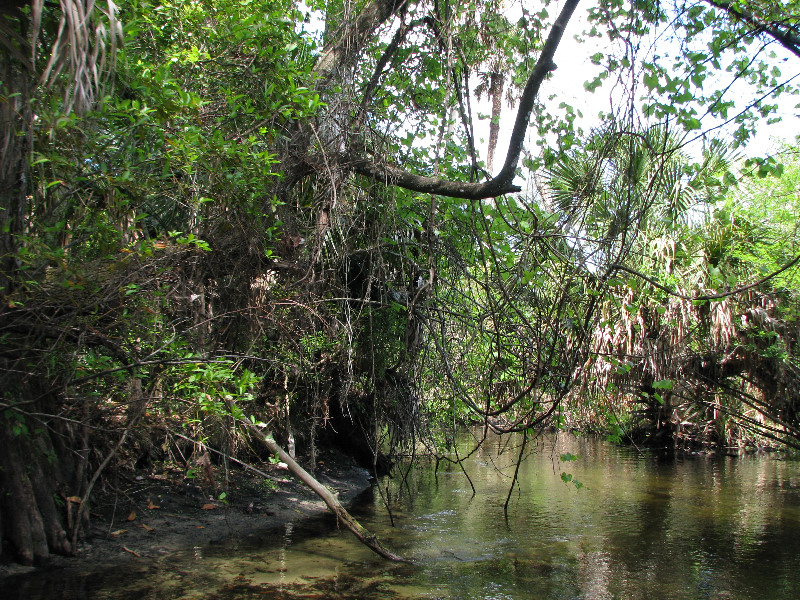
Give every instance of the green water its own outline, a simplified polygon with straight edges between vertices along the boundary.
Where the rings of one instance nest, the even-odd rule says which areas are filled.
[[[735,458],[666,458],[612,446],[600,440],[563,436],[542,438],[528,446],[531,453],[521,467],[519,484],[511,497],[507,519],[503,511],[520,439],[493,440],[464,463],[477,491],[474,497],[466,476],[456,466],[419,465],[404,478],[397,475],[360,499],[351,511],[393,550],[413,559],[415,564],[391,564],[373,555],[347,532],[337,530],[331,518],[289,525],[256,541],[236,541],[220,546],[200,548],[152,561],[138,560],[124,568],[89,574],[62,572],[30,579],[3,598],[123,599],[217,598],[221,599],[282,598],[647,599],[800,599],[800,464],[770,456]],[[564,472],[584,485],[580,488],[561,479]],[[580,456],[576,461],[562,462],[559,457],[567,452]],[[394,527],[384,504],[388,500]]]

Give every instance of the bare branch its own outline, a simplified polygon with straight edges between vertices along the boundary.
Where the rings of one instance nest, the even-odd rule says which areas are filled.
[[[645,280],[653,286],[669,295],[683,300],[696,301],[716,300],[736,295],[752,289],[768,281],[783,272],[796,265],[800,260],[800,254],[779,269],[750,284],[742,286],[728,292],[720,293],[711,295],[693,296],[684,295],[674,291],[662,285],[653,279],[639,272],[620,264],[615,264],[610,268],[620,270]]]
[[[355,125],[360,125],[363,121],[367,110],[367,106],[372,97],[386,66],[395,56],[400,45],[405,39],[408,33],[419,25],[426,21],[421,19],[407,24],[403,22],[376,65],[373,75],[367,85],[362,99],[358,114],[354,121]]]

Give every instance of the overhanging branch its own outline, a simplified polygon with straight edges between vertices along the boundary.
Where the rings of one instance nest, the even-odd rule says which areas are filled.
[[[567,0],[553,26],[535,66],[529,77],[521,98],[504,165],[499,174],[491,180],[482,183],[462,182],[413,174],[397,166],[389,164],[378,164],[369,160],[352,156],[342,156],[342,162],[359,174],[387,184],[414,191],[464,199],[482,199],[520,191],[521,187],[512,184],[522,151],[525,135],[540,87],[547,75],[555,69],[554,56],[563,36],[565,28],[580,0]]]
[[[359,174],[387,184],[414,191],[464,199],[478,199],[498,196],[509,193],[518,192],[522,189],[511,182],[511,177],[502,182],[498,177],[483,183],[455,181],[441,178],[418,175],[391,164],[380,164],[364,159],[345,157],[342,162]]]
[[[727,0],[704,0],[709,4],[714,7],[725,12],[733,17],[746,23],[757,30],[765,32],[778,42],[787,50],[799,58],[800,58],[800,37],[791,31],[782,29],[776,23],[764,20],[742,6],[742,3],[738,2],[734,3]]]

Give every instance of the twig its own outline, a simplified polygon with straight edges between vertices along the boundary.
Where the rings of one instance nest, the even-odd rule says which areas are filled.
[[[122,549],[127,552],[137,557],[141,557],[141,554],[126,547],[127,546],[122,546]]]
[[[142,411],[132,419],[126,428],[115,446],[107,455],[103,461],[95,471],[91,480],[88,485],[86,490],[81,499],[80,507],[77,513],[73,528],[71,541],[73,549],[77,542],[77,538],[82,518],[84,517],[87,510],[88,502],[91,492],[101,473],[122,445],[133,427],[145,411]]]
[[[507,497],[504,503],[504,514],[507,521],[508,518],[508,507],[515,485],[518,480],[520,465],[523,460],[528,438],[527,432],[523,432],[523,440],[515,467],[514,473]]]

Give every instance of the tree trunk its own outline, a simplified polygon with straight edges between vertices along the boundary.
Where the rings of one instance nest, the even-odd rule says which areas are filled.
[[[329,490],[306,471],[270,437],[266,435],[258,427],[246,420],[242,420],[253,435],[266,445],[270,452],[277,454],[281,461],[287,464],[290,471],[319,496],[336,516],[338,520],[342,523],[363,543],[379,555],[387,559],[398,562],[408,562],[407,560],[393,553],[384,547],[377,538],[362,526],[346,510]]]
[[[0,299],[4,300],[1,305],[8,305],[4,298],[13,291],[16,271],[16,254],[20,235],[24,229],[27,200],[30,191],[28,166],[32,149],[32,132],[31,125],[33,117],[30,102],[36,81],[28,67],[13,58],[12,54],[3,50],[0,54],[0,132]],[[1,12],[0,19],[6,19]]]
[[[489,140],[487,158],[487,171],[491,174],[493,170],[494,157],[499,137],[501,110],[502,112],[502,96],[504,88],[505,78],[503,73],[496,72],[491,74],[490,81],[489,95],[492,101],[492,108],[491,119],[489,129]]]
[[[45,560],[52,554],[71,554],[71,549],[56,501],[59,496],[59,483],[64,480],[59,470],[59,462],[46,429],[39,432],[14,431],[9,410],[0,419],[0,468],[0,522],[2,526],[3,541],[8,545],[8,550],[19,562],[29,565]]]
[[[12,408],[20,397],[37,397],[37,393],[30,393],[23,357],[7,348],[0,355],[0,405],[9,408],[0,414],[0,554],[11,554],[19,561],[28,565],[47,559],[51,553],[69,554],[71,550],[57,504],[59,482],[63,481],[59,457],[50,438],[52,429],[30,419],[24,419]],[[29,59],[30,49],[16,39],[9,39],[0,55],[0,188],[0,332],[8,333],[3,326],[19,283],[17,259],[21,235],[25,233],[28,198],[32,191],[28,166],[32,149],[32,115],[31,101],[37,80]],[[0,19],[10,24],[16,12],[13,5],[0,9]],[[40,401],[24,407],[31,412],[45,412]]]

